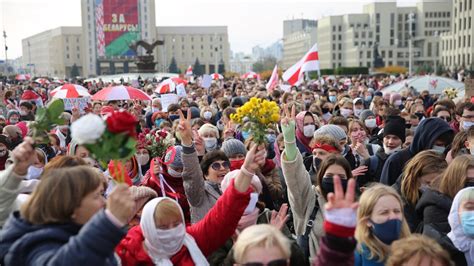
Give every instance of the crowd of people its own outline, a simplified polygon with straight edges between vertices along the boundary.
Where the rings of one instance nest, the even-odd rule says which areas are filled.
[[[403,80],[403,76],[382,78],[366,76],[332,77],[283,90],[279,88],[268,90],[259,80],[232,78],[214,82],[208,89],[190,81],[186,86],[186,95],[164,109],[154,81],[140,80],[139,87],[152,97],[152,101],[93,101],[84,108],[75,107],[63,113],[66,124],[55,126],[48,134],[50,144],[37,144],[32,137],[31,124],[39,107],[53,100],[50,92],[55,85],[3,80],[0,86],[3,96],[0,123],[0,265],[310,265],[474,265],[474,102],[468,99],[455,102],[449,97],[407,87],[400,92],[384,93],[383,88],[393,82]],[[125,182],[118,181],[113,162],[104,167],[87,147],[74,139],[73,124],[88,113],[105,119],[113,113],[123,111],[133,114],[136,120],[136,153],[124,163]],[[279,123],[266,131],[266,143],[256,143],[253,132],[231,118],[251,98],[266,99],[277,103],[281,110]],[[100,81],[82,83],[92,95],[109,84]],[[29,100],[22,97],[25,93],[38,95],[38,99]],[[150,137],[161,139],[150,145]]]

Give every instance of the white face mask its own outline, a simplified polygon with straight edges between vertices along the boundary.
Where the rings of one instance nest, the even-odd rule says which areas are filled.
[[[219,120],[216,125],[218,129],[218,130],[223,131],[225,127],[224,123],[220,120]]]
[[[259,194],[257,193],[251,193],[250,196],[250,200],[248,205],[244,211],[244,214],[242,215],[247,215],[251,213],[255,210],[257,201],[258,201]]]
[[[215,149],[217,145],[217,138],[212,138],[212,137],[210,138],[204,138],[205,147],[207,151],[211,151]]]
[[[137,154],[136,157],[138,163],[142,166],[147,164],[150,159],[150,158],[149,154]]]
[[[397,107],[401,105],[402,104],[402,100],[396,100],[394,103],[395,106]]]
[[[0,157],[5,157],[3,156],[7,155],[8,151],[7,149],[4,149],[0,150]]]
[[[354,115],[357,117],[359,117],[363,110],[364,109],[355,109],[354,107]]]
[[[208,111],[205,111],[203,115],[204,119],[209,120],[212,118],[212,112]]]
[[[395,148],[390,148],[384,144],[383,143],[384,151],[387,155],[389,155],[401,150],[401,146],[399,146]]]
[[[32,165],[28,167],[27,176],[27,178],[28,180],[33,179],[38,179],[41,175],[43,171],[43,167],[36,167]]]
[[[370,128],[371,129],[376,127],[377,126],[376,124],[376,120],[375,118],[373,119],[366,119],[365,122],[366,127]]]
[[[328,113],[326,113],[322,115],[322,117],[325,121],[329,121],[332,116],[332,114]]]
[[[20,115],[24,116],[27,115],[27,112],[22,110],[21,112],[20,110]]]
[[[153,107],[151,108],[153,109],[151,109],[153,113],[160,111],[159,108]]]
[[[308,137],[313,137],[313,135],[315,131],[315,125],[307,125],[303,127],[303,132],[304,136],[310,138]]]
[[[470,130],[468,129],[472,126],[474,126],[474,122],[467,121],[463,121],[463,122],[462,126],[465,131]]]
[[[347,118],[348,116],[352,115],[353,111],[350,109],[343,108],[341,109],[340,110],[341,115]]]
[[[148,236],[145,240],[145,244],[147,248],[152,248],[170,257],[178,252],[182,248],[186,232],[185,226],[182,222],[181,224],[174,228],[170,229],[160,229],[156,228],[154,232],[148,232]]]
[[[168,174],[173,177],[178,178],[182,178],[182,172],[179,172],[170,167],[168,167]]]

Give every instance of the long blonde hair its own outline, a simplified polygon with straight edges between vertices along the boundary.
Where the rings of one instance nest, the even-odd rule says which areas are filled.
[[[441,173],[447,166],[446,161],[440,156],[436,152],[427,150],[429,151],[423,151],[419,153],[409,161],[404,170],[402,179],[401,184],[401,193],[402,197],[406,199],[408,203],[415,205],[418,200],[420,196],[419,189],[421,185],[420,178],[424,175],[436,173]]]
[[[389,256],[390,247],[381,241],[375,236],[373,234],[368,224],[376,203],[384,196],[391,196],[395,197],[400,205],[403,214],[403,206],[401,198],[394,189],[386,185],[376,184],[363,192],[359,201],[359,206],[357,214],[357,225],[355,233],[355,237],[358,242],[358,251],[362,253],[362,244],[369,250],[370,254],[369,259],[377,258],[380,262],[385,260]],[[410,231],[407,223],[405,217],[403,217],[401,231],[399,239],[404,238],[410,235]]]
[[[455,196],[465,185],[467,177],[467,171],[470,169],[474,169],[474,158],[470,155],[461,155],[456,157],[449,165],[442,176],[440,182],[438,190],[442,193],[448,195],[452,200]]]

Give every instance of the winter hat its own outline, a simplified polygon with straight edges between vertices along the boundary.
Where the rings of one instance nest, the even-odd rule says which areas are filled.
[[[367,110],[363,110],[361,113],[359,117],[362,122],[366,122],[364,121],[368,118],[366,117],[373,116],[375,117],[375,115],[371,110],[365,109]]]
[[[7,114],[7,120],[9,120],[11,116],[16,114],[16,115],[20,116],[20,113],[16,110],[9,110]]]
[[[361,98],[355,98],[353,101],[353,105],[359,104],[363,104],[363,99]]]
[[[376,91],[374,94],[375,96],[379,96],[382,97],[383,95],[384,94],[380,91]]]
[[[133,200],[135,201],[135,205],[133,214],[129,219],[131,220],[136,214],[145,204],[147,202],[151,199],[158,197],[157,192],[150,188],[145,186],[133,186],[129,187],[129,189],[130,193],[131,192]]]
[[[243,105],[244,104],[242,98],[238,97],[234,97],[231,102],[231,107],[238,107]]]
[[[163,160],[165,164],[171,166],[171,167],[176,169],[183,168],[182,155],[182,146],[178,145],[174,146],[171,146],[166,152],[164,156],[164,160]]]
[[[242,154],[245,156],[247,151],[244,144],[239,140],[232,138],[225,140],[222,144],[221,150],[225,153],[228,158],[232,157],[237,154]]]
[[[240,172],[240,170],[233,170],[225,175],[224,179],[221,182],[221,189],[223,193],[230,185],[232,179],[235,179]],[[252,176],[251,185],[256,189],[255,193],[256,192],[260,194],[262,191],[262,184],[258,176],[254,175]]]
[[[383,135],[384,137],[388,135],[394,135],[398,137],[403,141],[401,142],[405,142],[406,132],[405,124],[405,120],[401,117],[395,116],[391,117],[389,117],[387,121],[385,123],[383,131]]]
[[[192,106],[191,108],[190,106],[191,115],[191,119],[199,118],[200,116],[200,112],[199,108],[198,108],[194,106]]]
[[[207,132],[214,132],[217,138],[219,138],[219,131],[217,127],[211,124],[207,123],[207,124],[202,125],[198,131],[199,135],[201,136],[205,134]]]
[[[344,140],[348,137],[347,136],[343,129],[336,125],[328,124],[330,125],[325,125],[316,130],[314,134],[314,137],[325,135],[329,135],[338,141],[343,140]]]
[[[22,136],[23,138],[27,135],[28,131],[28,127],[26,123],[27,122],[22,121],[14,125],[16,126],[20,129],[22,133]]]

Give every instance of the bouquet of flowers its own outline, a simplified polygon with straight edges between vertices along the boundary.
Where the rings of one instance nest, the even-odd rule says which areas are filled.
[[[244,131],[249,131],[253,135],[253,139],[255,143],[259,145],[266,143],[266,132],[268,128],[275,129],[275,125],[279,122],[280,118],[280,109],[276,103],[271,101],[266,100],[253,97],[249,101],[239,108],[238,108],[236,113],[231,115],[230,119],[234,122],[242,125]]]
[[[146,142],[146,149],[149,151],[152,158],[160,158],[164,155],[168,148],[175,145],[175,141],[171,134],[166,131],[162,130],[156,130],[151,132],[145,136]]]
[[[447,88],[443,90],[443,94],[447,97],[452,100],[456,98],[457,96],[457,92],[455,88]]]
[[[121,173],[117,181],[123,183],[124,177],[119,162],[127,160],[135,154],[136,150],[136,126],[138,122],[134,116],[125,111],[114,111],[104,119],[94,114],[88,114],[82,117],[73,123],[71,127],[71,137],[80,145],[84,145],[91,153],[93,157],[99,161],[105,169],[109,160],[114,160],[114,164],[117,171]]]

